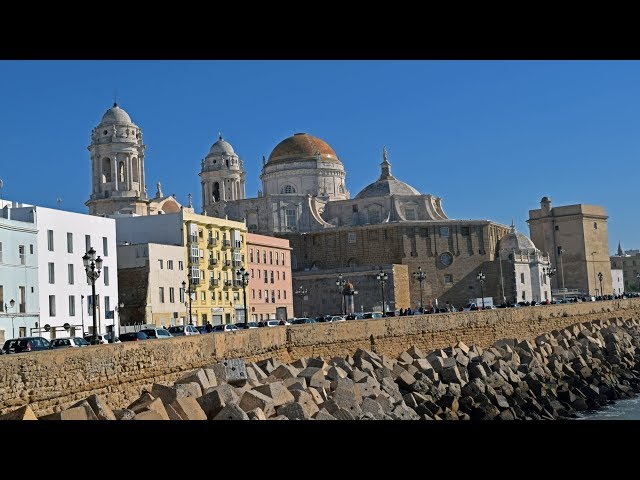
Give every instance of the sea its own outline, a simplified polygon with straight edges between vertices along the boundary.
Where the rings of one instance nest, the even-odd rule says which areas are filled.
[[[640,420],[640,395],[633,398],[616,401],[615,404],[609,405],[600,410],[593,412],[581,412],[578,417],[579,420]]]

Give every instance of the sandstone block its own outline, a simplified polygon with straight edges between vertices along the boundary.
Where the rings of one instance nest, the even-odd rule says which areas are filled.
[[[336,418],[332,415],[325,409],[324,408],[320,410],[319,410],[317,414],[313,418],[317,420],[336,420]]]
[[[276,410],[278,415],[283,415],[290,420],[304,420],[310,418],[303,406],[297,402],[293,402],[285,405],[278,406]]]
[[[117,420],[133,420],[136,414],[132,410],[126,409],[114,409],[113,412]]]
[[[264,413],[260,408],[256,408],[247,412],[247,415],[250,420],[266,420],[267,418]]]
[[[283,364],[274,369],[271,373],[276,379],[283,380],[289,378],[296,378],[301,370],[291,365]]]
[[[175,400],[171,405],[182,419],[187,420],[207,420],[207,416],[194,397],[183,397]]]
[[[289,403],[294,401],[294,397],[284,384],[281,382],[274,382],[269,384],[256,387],[254,390],[259,392],[271,398],[275,407]],[[299,390],[303,390],[306,386]]]
[[[200,385],[202,391],[212,386],[210,383],[206,373],[204,369],[200,367],[200,369],[193,371],[182,377],[174,382],[174,384],[188,384],[194,382]]]
[[[165,420],[157,411],[153,410],[144,410],[134,416],[133,420]]]
[[[314,416],[319,410],[318,404],[314,400],[311,394],[305,391],[298,391],[293,392],[294,401],[301,405],[305,412],[306,418],[310,418]]]
[[[0,415],[0,420],[38,420],[38,419],[29,405],[25,405],[9,412],[1,416]]]
[[[110,407],[106,404],[100,396],[94,394],[89,396],[86,400],[89,404],[94,412],[96,416],[99,420],[117,420],[113,412]]]
[[[408,354],[414,359],[426,359],[426,356],[423,351],[413,344],[407,351]]]
[[[298,374],[298,376],[305,379],[308,386],[315,387],[324,387],[324,373],[322,369],[315,367],[307,367]]]
[[[269,397],[256,390],[251,390],[244,393],[241,398],[239,403],[239,407],[246,412],[256,408],[260,408],[264,412],[267,417],[269,417],[275,413],[274,401]]]
[[[228,403],[212,420],[248,420],[249,418],[247,414],[237,404],[233,403]]]
[[[247,375],[245,363],[243,359],[227,359],[214,365],[214,370],[218,384],[225,383],[236,386],[241,386],[247,383]]]

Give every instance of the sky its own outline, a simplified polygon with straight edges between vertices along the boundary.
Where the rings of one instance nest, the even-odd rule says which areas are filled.
[[[540,197],[549,196],[554,206],[582,203],[604,206],[608,215],[609,249],[613,254],[620,240],[624,249],[640,248],[640,229],[636,172],[640,151],[640,61],[469,61],[317,60],[249,61],[185,60],[0,61],[0,90],[3,94],[0,116],[0,175],[3,198],[48,207],[87,213],[85,202],[91,193],[90,134],[117,96],[118,103],[142,130],[146,147],[145,168],[148,195],[153,197],[159,180],[164,194],[174,194],[186,206],[188,193],[192,193],[196,212],[201,212],[200,165],[220,131],[245,163],[247,198],[258,195],[261,161],[282,139],[301,131],[326,140],[342,161],[347,172],[346,183],[352,197],[379,176],[383,145],[387,147],[393,175],[424,193],[442,197],[444,211],[451,219],[489,219],[509,226],[513,218],[517,229],[528,234],[528,210],[539,208]]]

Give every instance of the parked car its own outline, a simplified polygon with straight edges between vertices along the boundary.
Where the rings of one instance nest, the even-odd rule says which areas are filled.
[[[240,330],[233,324],[219,324],[213,326],[213,333],[235,331]]]
[[[290,323],[293,325],[302,324],[317,323],[317,321],[315,319],[311,318],[295,318],[290,321]]]
[[[362,313],[362,319],[382,318],[382,313],[380,312],[364,312],[366,313]]]
[[[258,321],[258,326],[261,327],[275,327],[280,325],[280,321],[275,319],[270,319],[272,320],[267,320],[259,322]]]
[[[339,322],[346,321],[346,318],[343,316],[332,316],[326,321],[331,322]]]
[[[149,337],[144,333],[140,331],[136,332],[133,332],[121,333],[119,338],[122,342],[131,341],[136,341],[147,340]]]
[[[173,338],[172,334],[168,330],[160,328],[149,328],[145,329],[142,329],[139,331],[145,334],[151,339],[164,339]]]
[[[258,328],[258,324],[255,322],[249,322],[248,324],[243,322],[239,322],[241,323],[236,323],[235,326],[239,329],[245,329]]]
[[[5,342],[3,349],[6,353],[17,353],[44,350],[48,350],[50,347],[50,342],[46,339],[42,337],[23,337],[15,339],[10,339]]]
[[[168,328],[168,332],[173,336],[193,335],[197,335],[201,333],[195,326],[189,324],[187,325],[180,325],[172,326]]]
[[[50,341],[50,348],[53,349],[64,348],[89,346],[90,344],[88,341],[81,337],[72,337],[68,338],[55,338]]]
[[[99,334],[97,335],[98,339],[98,343],[101,344],[105,344],[112,343],[114,342],[110,342],[110,335]],[[92,344],[93,339],[93,335],[85,335],[84,338],[90,344]],[[117,336],[116,339],[116,344],[120,341]]]

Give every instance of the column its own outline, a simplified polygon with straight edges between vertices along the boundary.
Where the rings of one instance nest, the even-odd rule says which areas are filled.
[[[225,201],[226,199],[226,192],[225,179],[221,179],[220,184],[220,197],[221,201]]]
[[[113,188],[114,192],[119,190],[118,185],[119,180],[118,171],[118,162],[117,153],[113,153],[112,158],[112,176]]]
[[[137,151],[138,155],[139,168],[140,188],[141,195],[140,195],[142,198],[146,198],[146,188],[145,183],[144,166],[143,155],[139,150],[138,153]]]
[[[132,161],[131,154],[126,154],[125,166],[127,190],[130,191],[134,190],[133,189],[132,172]]]

